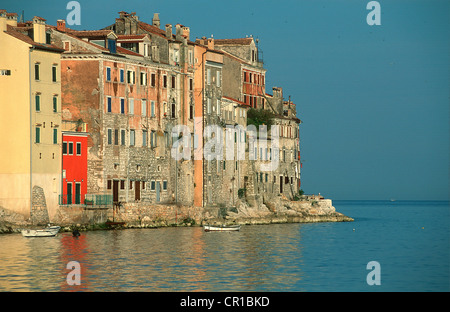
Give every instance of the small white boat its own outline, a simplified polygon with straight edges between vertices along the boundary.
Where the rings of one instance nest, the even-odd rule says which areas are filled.
[[[25,229],[21,230],[22,235],[25,237],[52,237],[57,235],[60,229],[60,226],[48,226],[48,227],[41,229]]]
[[[204,227],[204,231],[208,232],[211,231],[239,231],[241,226],[239,225],[227,226],[223,225],[219,225],[215,226],[205,225]]]

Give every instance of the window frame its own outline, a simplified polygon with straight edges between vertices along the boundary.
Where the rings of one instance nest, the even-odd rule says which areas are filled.
[[[76,146],[75,151],[77,156],[81,156],[82,152],[81,147],[81,142],[76,142]]]

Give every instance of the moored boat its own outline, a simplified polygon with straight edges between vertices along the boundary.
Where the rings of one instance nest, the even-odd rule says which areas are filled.
[[[205,225],[204,227],[204,231],[208,232],[211,231],[239,231],[241,226],[239,225],[225,226],[227,225],[215,225],[213,226],[209,225]]]
[[[25,229],[21,230],[22,235],[25,237],[52,237],[57,235],[60,229],[60,226],[47,226],[46,228],[40,229]]]

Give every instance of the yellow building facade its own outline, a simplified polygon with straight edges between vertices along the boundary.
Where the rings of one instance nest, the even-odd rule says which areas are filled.
[[[34,17],[32,22],[17,25],[17,15],[13,13],[8,13],[3,10],[0,14],[0,130],[2,134],[0,138],[0,207],[22,214],[27,218],[31,216],[33,209],[46,210],[50,221],[57,211],[61,180],[61,98],[60,55],[63,51],[47,42],[45,20],[39,17]]]

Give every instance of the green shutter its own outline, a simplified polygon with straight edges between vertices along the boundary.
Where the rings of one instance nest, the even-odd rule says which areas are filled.
[[[35,130],[35,143],[40,143],[40,127],[36,127]]]
[[[35,107],[36,111],[40,111],[40,96],[41,95],[37,94],[35,96]]]

